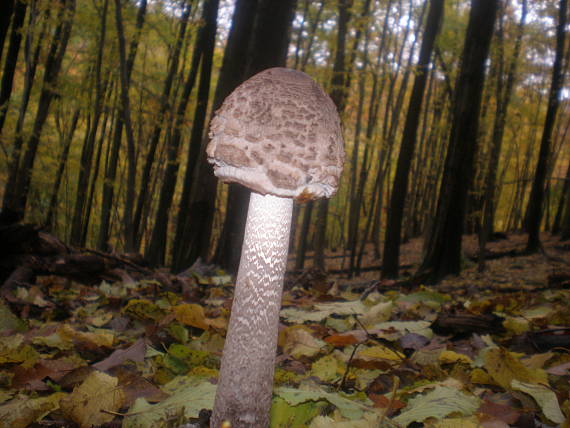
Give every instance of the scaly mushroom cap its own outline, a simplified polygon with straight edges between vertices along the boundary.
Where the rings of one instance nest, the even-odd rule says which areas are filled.
[[[225,100],[211,121],[210,136],[207,152],[209,162],[214,164],[215,175],[224,181],[240,183],[259,193],[305,200],[332,196],[337,190],[344,160],[344,150],[339,117],[335,105],[314,80],[303,72],[284,68],[270,68],[257,74],[237,87]]]

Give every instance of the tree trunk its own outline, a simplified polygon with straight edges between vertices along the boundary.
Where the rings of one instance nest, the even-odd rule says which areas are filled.
[[[89,182],[91,172],[94,148],[98,127],[103,108],[104,94],[108,82],[102,82],[102,71],[103,53],[105,44],[108,6],[109,0],[105,0],[101,12],[100,32],[97,49],[97,53],[93,78],[95,90],[93,102],[94,104],[92,117],[81,153],[79,173],[77,180],[77,188],[76,197],[71,227],[70,239],[71,245],[84,246],[83,233],[85,214],[85,202],[87,195],[85,191]]]
[[[68,129],[62,132],[62,141],[63,145],[55,177],[47,213],[43,223],[48,230],[52,230],[53,228],[54,217],[57,208],[58,196],[64,171],[66,166],[69,153],[74,134],[77,127],[80,114],[80,109],[76,107]]]
[[[485,63],[488,56],[498,4],[498,0],[472,0],[469,21],[463,50],[461,66],[456,85],[451,130],[447,155],[441,184],[437,211],[429,240],[428,250],[421,265],[419,275],[427,275],[427,280],[435,282],[450,274],[458,274],[461,269],[461,246],[467,198],[474,169],[474,162],[477,145],[478,122],[485,75]]]
[[[562,72],[567,16],[567,0],[560,0],[559,7],[559,14],[556,35],[556,50],[552,73],[552,79],[548,99],[548,106],[543,131],[538,159],[530,197],[527,208],[526,223],[526,230],[528,234],[528,239],[526,249],[527,252],[537,252],[541,245],[539,233],[541,224],[547,168],[553,131],[560,102],[560,96],[564,81],[564,75]]]
[[[143,214],[143,208],[147,202],[149,185],[151,178],[152,167],[155,161],[155,157],[163,126],[165,116],[171,104],[171,95],[173,82],[178,69],[180,54],[184,40],[191,9],[191,3],[184,5],[184,10],[180,21],[180,25],[178,34],[170,61],[170,65],[165,79],[158,112],[156,116],[156,121],[150,138],[148,151],[142,173],[136,209],[134,214],[133,223],[133,231],[137,245],[135,245],[138,249],[138,244],[142,231],[140,227]],[[184,108],[183,117],[190,94],[180,103],[185,103]],[[180,122],[177,126],[181,126]]]
[[[368,109],[368,117],[365,134],[365,147],[358,177],[355,174],[355,192],[351,199],[349,213],[350,211],[349,226],[351,230],[349,234],[348,249],[350,256],[349,267],[350,277],[356,272],[359,230],[358,225],[363,202],[363,197],[366,184],[369,174],[369,158],[372,141],[377,125],[380,108],[380,101],[382,100],[385,84],[382,59],[384,58],[388,44],[388,25],[392,3],[392,0],[388,0],[379,43],[376,55],[377,59],[374,70],[372,70],[372,86]],[[362,242],[361,248],[364,248],[366,238]],[[364,236],[369,235],[366,231]]]
[[[521,48],[522,39],[527,12],[527,0],[523,0],[521,16],[517,29],[517,34],[513,54],[510,63],[506,78],[506,84],[503,91],[502,82],[503,76],[499,75],[497,82],[497,103],[495,119],[492,136],[492,144],[487,175],[485,179],[485,185],[483,224],[482,225],[479,238],[479,264],[478,269],[481,273],[485,268],[485,252],[486,244],[493,229],[497,181],[498,167],[508,109],[513,90],[516,74],[517,63]],[[502,61],[502,52],[500,52],[501,58]]]
[[[0,86],[0,135],[1,135],[8,109],[8,106],[11,95],[16,67],[22,38],[22,29],[26,15],[27,3],[25,0],[17,0],[14,9],[9,45]],[[0,46],[3,46],[3,41]]]
[[[23,128],[31,94],[40,53],[45,36],[47,32],[50,10],[47,10],[39,32],[38,41],[32,53],[32,50],[36,13],[35,3],[32,3],[30,14],[30,21],[27,31],[25,47],[25,62],[24,85],[23,92],[21,98],[15,130],[15,137],[10,158],[8,183],[14,185],[16,181],[21,159],[21,154],[24,143]],[[9,197],[5,195],[10,191],[7,186],[4,198],[4,202]],[[7,209],[5,203],[3,209]],[[19,214],[23,215],[23,212]]]
[[[14,9],[14,4],[15,0],[4,0],[0,6],[0,61],[1,61],[5,39],[7,33],[9,28]]]
[[[120,111],[124,125],[127,142],[127,172],[126,193],[123,217],[123,221],[125,233],[125,252],[132,252],[134,249],[134,233],[133,214],[135,193],[136,171],[136,153],[134,137],[131,119],[131,113],[129,93],[130,81],[130,77],[127,65],[127,60],[126,45],[121,7],[121,0],[115,0],[115,16],[119,53],[120,94],[121,106]]]
[[[286,61],[290,29],[296,5],[296,0],[284,0],[276,2],[269,0],[259,0],[252,34],[247,53],[247,64],[245,68],[245,72],[241,77],[240,82],[267,68],[287,65]],[[225,219],[215,258],[216,262],[230,273],[235,274],[239,265],[239,249],[242,245],[249,200],[250,191],[242,186],[229,184],[227,206]]]
[[[386,230],[383,259],[382,274],[384,278],[397,276],[399,267],[399,249],[401,241],[401,234],[404,206],[407,194],[409,172],[415,148],[417,131],[423,100],[423,96],[427,80],[429,66],[433,48],[439,30],[443,15],[444,5],[443,0],[431,0],[426,26],[417,66],[415,72],[415,78],[408,109],[395,176]]]
[[[109,245],[111,210],[113,204],[114,192],[118,161],[124,123],[121,112],[120,117],[116,124],[112,138],[109,156],[106,160],[105,178],[103,184],[100,225],[97,241],[97,248],[103,250],[107,249]],[[129,49],[129,55],[126,64],[126,69],[127,79],[130,80],[130,76],[133,68],[141,32],[145,19],[147,8],[147,0],[142,0],[138,8],[135,27],[135,33],[131,41]]]
[[[184,115],[196,77],[199,61],[201,61],[201,67],[200,82],[198,90],[198,98],[193,122],[188,159],[194,161],[199,155],[199,148],[202,137],[204,123],[208,100],[213,51],[217,26],[217,17],[219,4],[219,0],[207,0],[203,8],[202,19],[205,24],[201,29],[196,44],[193,56],[191,69],[185,85],[177,113],[175,127],[172,141],[169,145],[168,152],[167,170],[164,177],[154,226],[149,244],[145,254],[151,263],[158,265],[165,262],[169,213],[172,202],[179,164],[177,160]],[[193,168],[187,164],[187,170]],[[181,210],[179,215],[183,215]]]
[[[11,172],[7,185],[4,200],[4,207],[14,212],[25,212],[35,158],[40,141],[42,130],[48,116],[51,102],[56,94],[61,66],[70,36],[75,10],[75,0],[61,0],[61,7],[57,25],[46,60],[43,82],[36,115],[31,135],[28,140],[26,150],[23,157],[21,166],[15,165],[10,166],[16,169],[15,175]]]
[[[338,12],[336,50],[330,87],[331,87],[330,96],[336,106],[340,116],[342,117],[348,92],[346,85],[347,80],[345,59],[346,53],[346,42],[351,16],[351,10],[353,0],[338,0],[337,4]],[[324,255],[326,244],[326,234],[329,200],[324,199],[317,202],[317,216],[314,243],[314,266],[321,270],[325,271],[325,264]]]
[[[308,36],[306,45],[304,51],[300,66],[300,70],[303,71],[306,69],[308,62],[311,57],[312,49],[316,36],[316,32],[318,27],[321,22],[321,18],[324,8],[326,0],[321,0],[315,17],[312,23]]]

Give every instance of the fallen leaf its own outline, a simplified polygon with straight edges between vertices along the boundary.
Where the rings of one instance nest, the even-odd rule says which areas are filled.
[[[303,356],[311,357],[319,353],[326,345],[324,342],[312,336],[311,332],[304,324],[299,326],[292,326],[285,329],[280,332],[280,338],[279,342],[282,347],[284,352],[296,358]]]
[[[542,410],[545,417],[554,423],[561,424],[566,420],[560,409],[556,395],[552,390],[543,385],[533,384],[522,382],[515,379],[512,382],[512,388],[525,393],[533,397]]]
[[[523,382],[547,384],[547,375],[545,371],[541,369],[529,369],[524,365],[510,352],[502,348],[493,348],[486,350],[484,356],[484,362],[485,368],[489,374],[497,384],[510,391],[512,381],[516,379]]]
[[[172,396],[156,404],[150,404],[143,397],[136,400],[129,410],[123,421],[122,428],[158,428],[167,426],[167,421],[171,420],[173,415],[180,415],[187,419],[197,417],[201,409],[211,409],[213,406],[216,386],[207,381],[202,378],[178,377],[163,387]]]
[[[81,385],[75,388],[72,393],[61,399],[60,404],[62,410],[66,417],[83,427],[89,427],[101,425],[112,421],[114,417],[113,413],[119,410],[123,403],[124,399],[123,392],[118,386],[118,379],[101,372],[97,371],[90,374]]]
[[[93,364],[93,367],[102,371],[106,371],[113,367],[123,364],[126,361],[143,362],[145,356],[147,344],[147,339],[141,338],[126,349],[117,349],[107,358],[97,363]]]
[[[274,395],[283,399],[293,406],[309,401],[313,401],[326,400],[337,408],[344,418],[352,419],[360,419],[366,411],[372,411],[372,403],[368,400],[364,403],[346,398],[339,394],[326,392],[316,387],[312,390],[303,390],[284,387],[274,388]]]
[[[342,347],[359,343],[362,343],[366,341],[368,337],[365,331],[353,331],[345,333],[338,334],[334,334],[324,338],[324,341],[335,347]]]
[[[39,422],[47,415],[51,412],[59,408],[60,401],[67,395],[64,393],[55,393],[50,396],[32,399],[26,396],[19,396],[4,404],[0,405],[0,428],[25,428],[35,422]]]
[[[413,422],[422,422],[429,418],[442,419],[452,414],[457,414],[465,416],[470,416],[476,411],[480,404],[480,399],[474,396],[470,396],[459,390],[454,388],[437,386],[434,390],[429,392],[424,395],[420,395],[409,400],[406,409],[392,420],[400,425],[405,426]]]
[[[440,363],[445,364],[463,363],[464,364],[472,364],[473,362],[468,356],[449,350],[445,350],[440,353],[439,358]]]
[[[197,304],[182,304],[171,308],[175,316],[176,320],[185,325],[202,329],[207,331],[208,325],[203,307]]]

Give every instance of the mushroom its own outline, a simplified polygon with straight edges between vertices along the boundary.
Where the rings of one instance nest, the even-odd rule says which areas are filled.
[[[240,183],[252,190],[246,223],[245,233],[228,330],[224,347],[218,384],[210,427],[219,428],[225,420],[233,427],[268,427],[271,401],[281,299],[287,259],[293,200],[305,201],[322,197],[331,197],[337,190],[344,160],[344,150],[339,118],[335,105],[314,80],[304,73],[286,68],[272,68],[263,71],[241,84],[227,97],[211,122],[209,143],[207,149],[208,161],[213,164],[215,175],[223,181]]]

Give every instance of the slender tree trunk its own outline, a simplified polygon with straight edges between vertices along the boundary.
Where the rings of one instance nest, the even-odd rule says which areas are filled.
[[[191,3],[186,4],[180,21],[180,25],[178,34],[170,61],[170,65],[164,83],[159,109],[149,143],[149,147],[142,173],[136,209],[134,214],[133,225],[133,232],[138,246],[141,231],[140,227],[144,208],[148,198],[152,167],[155,161],[155,156],[163,126],[165,116],[171,104],[171,95],[174,78],[178,70],[178,66],[181,52],[190,15],[191,7]],[[190,93],[185,101],[181,101],[187,104]],[[185,112],[186,106],[183,107]]]
[[[15,183],[21,159],[21,155],[24,143],[23,128],[31,94],[40,53],[47,30],[48,26],[49,9],[47,10],[45,18],[42,23],[35,48],[32,53],[33,37],[36,20],[36,12],[35,3],[32,3],[30,14],[30,19],[27,31],[25,47],[25,62],[24,85],[23,92],[21,98],[15,130],[15,137],[10,158],[8,183]]]
[[[331,81],[331,98],[336,105],[340,116],[342,117],[346,101],[348,91],[346,85],[347,80],[345,59],[346,53],[346,40],[349,29],[349,24],[351,17],[351,10],[353,0],[338,0],[337,4],[338,12],[336,50]],[[325,271],[325,261],[326,233],[329,203],[329,199],[324,199],[317,202],[317,217],[314,242],[314,266],[321,270]]]
[[[11,172],[8,181],[4,198],[4,207],[14,212],[24,213],[27,202],[35,158],[40,141],[43,127],[47,119],[51,102],[56,94],[61,66],[70,36],[75,10],[75,0],[61,0],[61,7],[57,27],[54,34],[46,60],[43,83],[33,128],[20,167],[16,164],[11,166],[17,170],[15,174]]]
[[[110,150],[105,171],[105,178],[103,184],[103,189],[100,224],[97,242],[97,248],[102,249],[107,249],[109,245],[111,211],[113,204],[115,183],[124,122],[122,113],[120,113],[120,117],[116,124],[112,138]],[[129,47],[129,55],[126,64],[126,69],[127,79],[130,80],[130,76],[132,72],[140,38],[140,35],[145,19],[147,7],[147,0],[142,0],[138,7],[134,34]]]
[[[5,38],[9,28],[14,9],[14,4],[15,0],[4,0],[0,5],[0,60],[1,62]]]
[[[326,0],[321,0],[315,17],[313,21],[308,35],[307,42],[301,62],[300,66],[300,70],[304,71],[306,69],[308,62],[311,57],[312,53],[312,49],[316,36],[316,32],[318,27],[321,22],[321,18],[324,8]]]
[[[304,39],[304,35],[305,27],[307,20],[308,20],[309,8],[311,1],[309,0],[304,0],[302,16],[301,22],[296,36],[294,62],[293,68],[298,69],[301,57],[301,51],[302,43]]]
[[[87,195],[85,213],[85,218],[83,224],[81,239],[81,242],[86,242],[88,233],[90,220],[94,201],[95,191],[97,187],[97,182],[101,165],[101,160],[107,134],[107,123],[111,117],[110,132],[113,128],[113,115],[107,110],[104,114],[101,133],[100,134],[97,145],[97,152],[95,156],[93,174],[91,174],[91,179],[86,191]],[[114,92],[114,86],[113,81],[111,81],[105,105],[111,105]]]
[[[58,201],[58,196],[64,171],[67,164],[68,157],[75,130],[76,130],[80,114],[80,109],[76,107],[68,129],[62,134],[63,145],[53,186],[47,213],[43,223],[48,229],[52,229]]]
[[[520,53],[527,11],[527,1],[523,0],[521,16],[517,29],[517,34],[513,53],[507,74],[505,89],[502,88],[502,82],[503,76],[498,75],[497,94],[497,105],[495,119],[492,136],[492,145],[487,174],[485,181],[485,186],[483,223],[481,229],[479,239],[479,264],[478,269],[481,273],[485,268],[485,255],[486,245],[493,228],[495,207],[498,167],[507,115],[515,81],[518,58]]]
[[[563,184],[560,200],[553,226],[552,233],[555,234],[560,233],[562,222],[566,217],[567,210],[566,209],[568,202],[570,186],[570,163],[567,168]]]
[[[361,140],[362,126],[364,111],[364,104],[366,92],[366,78],[365,69],[368,61],[367,54],[367,45],[365,51],[365,55],[363,61],[363,66],[359,73],[358,90],[358,100],[354,139],[351,160],[351,166],[350,170],[351,176],[350,182],[349,199],[346,208],[348,212],[348,226],[347,251],[353,255],[356,244],[359,221],[360,206],[355,203],[357,192],[356,186],[357,182],[358,165]],[[349,276],[351,278],[353,265],[351,264],[349,270]]]
[[[195,140],[198,132],[201,140],[208,99],[212,57],[217,26],[216,25],[219,2],[218,0],[207,0],[203,8],[202,19],[206,24],[201,28],[194,50],[191,68],[187,79],[185,83],[183,92],[176,116],[172,140],[169,144],[167,156],[167,169],[163,180],[158,207],[150,241],[145,254],[147,259],[155,265],[164,264],[166,253],[167,235],[170,209],[174,192],[179,165],[178,154],[184,117],[191,92],[196,80],[199,62],[201,62],[201,71],[198,98],[193,124],[188,159],[199,156],[195,148],[196,144]]]
[[[408,186],[409,171],[414,153],[417,133],[430,61],[434,44],[438,33],[443,15],[444,7],[444,0],[431,0],[427,21],[417,66],[415,72],[415,78],[410,99],[398,160],[387,223],[383,258],[382,277],[397,277],[399,268],[399,249],[401,241],[401,233],[404,210]]]
[[[355,189],[356,193],[351,201],[349,225],[353,225],[348,250],[350,254],[349,269],[351,276],[358,271],[357,266],[357,260],[362,258],[357,256],[359,255],[358,242],[359,230],[358,225],[360,217],[360,213],[363,203],[364,190],[369,176],[370,164],[370,153],[373,136],[377,125],[381,102],[385,87],[385,82],[383,69],[384,65],[382,61],[385,55],[388,44],[388,25],[392,4],[392,0],[388,0],[379,43],[377,53],[377,60],[375,68],[372,72],[372,85],[370,98],[368,108],[368,119],[365,134],[365,147],[363,157],[360,168]],[[364,252],[365,241],[368,234],[369,224],[367,221],[363,240],[360,246]]]
[[[27,1],[23,0],[16,0],[12,23],[12,27],[7,55],[0,85],[0,135],[1,135],[8,109],[9,102],[12,92],[13,83],[22,37],[22,30],[26,14],[27,6]],[[1,46],[3,46],[3,39]]]
[[[133,131],[131,119],[131,113],[129,93],[130,79],[127,63],[126,43],[123,24],[121,0],[115,0],[115,17],[119,50],[119,70],[121,85],[120,95],[122,120],[124,124],[127,143],[127,178],[125,203],[123,217],[123,222],[125,230],[125,251],[130,252],[134,250],[134,233],[133,214],[135,193],[136,177],[136,151]]]
[[[488,56],[498,4],[498,0],[472,0],[471,9],[462,58],[462,62],[456,86],[453,114],[449,144],[439,196],[437,212],[429,241],[428,251],[423,260],[419,273],[421,275],[426,274],[429,281],[437,281],[449,274],[458,274],[461,269],[461,246],[467,198],[474,169],[474,161],[477,147],[478,122],[485,75],[485,63]]]
[[[548,161],[551,149],[552,134],[560,102],[560,95],[564,82],[564,75],[562,72],[567,16],[567,0],[560,0],[559,7],[559,15],[556,36],[556,44],[555,57],[553,67],[551,84],[548,99],[548,104],[541,142],[539,154],[529,202],[527,208],[526,225],[526,229],[528,233],[528,239],[526,249],[529,252],[537,252],[541,245],[539,233],[542,216],[543,203]]]
[[[432,109],[428,108],[436,97],[434,95],[435,77],[434,66],[429,70],[429,76],[427,86],[427,91],[425,97],[426,108],[423,109],[420,137],[418,139],[419,146],[416,152],[412,167],[411,173],[414,177],[414,185],[410,187],[411,195],[407,210],[407,215],[405,215],[406,223],[403,229],[402,242],[405,243],[412,237],[418,237],[421,233],[421,214],[418,209],[421,198],[420,189],[425,186],[425,169],[428,166],[423,164],[421,160],[425,155],[428,136],[429,136],[428,129],[429,124],[432,118],[432,112],[436,113],[437,107]]]
[[[70,240],[73,245],[84,246],[83,233],[85,214],[85,202],[87,195],[85,191],[89,181],[91,172],[94,148],[98,127],[103,108],[104,94],[108,81],[103,83],[102,74],[102,67],[107,25],[107,13],[109,0],[105,0],[101,12],[101,19],[100,30],[94,74],[92,78],[94,83],[95,91],[93,100],[94,110],[89,129],[81,152],[80,165],[78,177],[76,197],[71,227]]]

